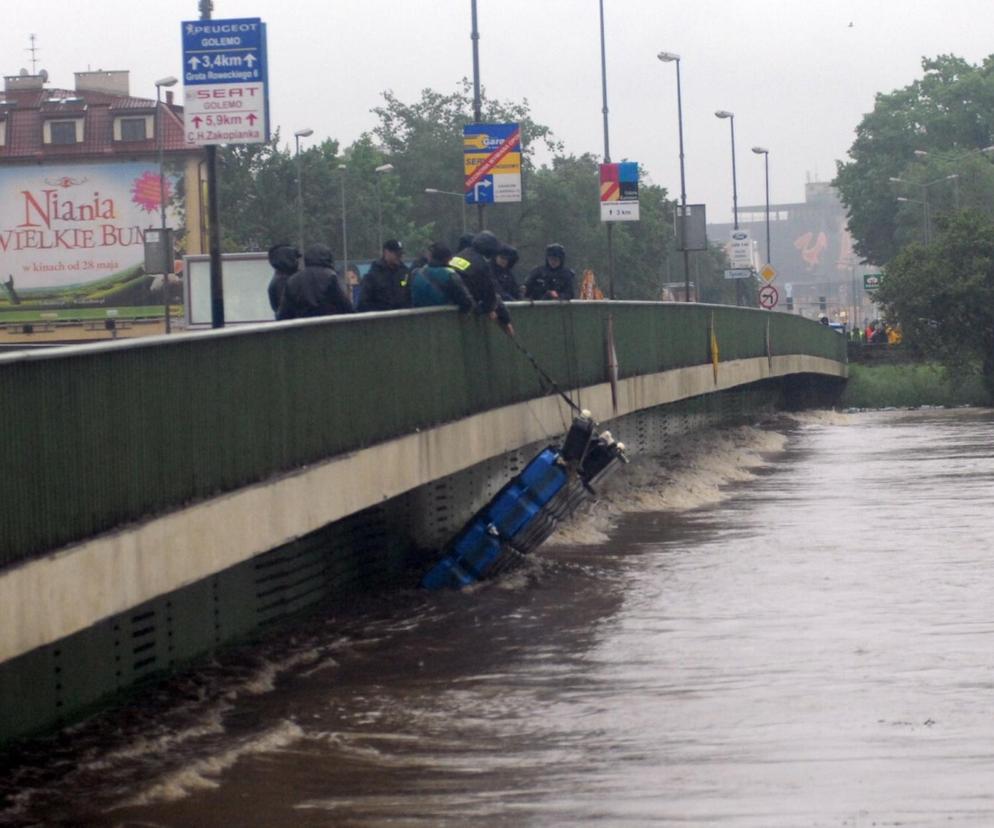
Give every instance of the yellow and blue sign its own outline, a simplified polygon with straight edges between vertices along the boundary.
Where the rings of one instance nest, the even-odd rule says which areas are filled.
[[[465,199],[468,204],[521,202],[521,133],[519,124],[471,124],[464,127],[464,153]]]

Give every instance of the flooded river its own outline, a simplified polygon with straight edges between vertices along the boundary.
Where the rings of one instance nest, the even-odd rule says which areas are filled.
[[[414,592],[371,599],[346,613],[326,611],[277,640],[235,653],[168,684],[152,698],[33,746],[0,771],[0,825],[193,826],[641,826],[993,826],[994,805],[994,414],[962,410],[811,415],[706,435],[671,458],[666,473],[642,461],[628,468],[611,501],[570,528],[523,569],[471,593],[435,595]]]

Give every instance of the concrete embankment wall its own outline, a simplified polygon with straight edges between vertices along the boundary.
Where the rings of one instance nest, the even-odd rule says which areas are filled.
[[[519,468],[533,444],[561,431],[566,407],[546,393],[528,362],[494,326],[443,310],[304,322],[49,353],[0,357],[3,423],[0,535],[0,613],[0,739],[37,729],[138,681],[331,595],[393,581],[425,562],[411,559],[412,550],[450,532]],[[630,303],[515,308],[519,338],[546,368],[603,421],[661,406],[702,406],[708,417],[724,417],[739,387],[768,401],[819,379],[845,376],[844,345],[836,334],[796,318],[737,309]],[[605,343],[610,312],[619,369],[613,405]]]

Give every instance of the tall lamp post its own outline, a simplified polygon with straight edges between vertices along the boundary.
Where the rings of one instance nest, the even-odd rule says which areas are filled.
[[[346,187],[347,165],[340,163],[337,167],[341,174],[340,186],[341,194],[341,219],[343,254],[343,276],[347,278],[349,262],[348,248],[346,194]]]
[[[294,132],[296,148],[295,152],[297,172],[297,202],[298,224],[298,243],[301,254],[303,253],[304,243],[304,228],[303,209],[302,186],[302,169],[300,153],[300,139],[313,135],[313,130],[309,128],[304,128]]]
[[[736,161],[735,146],[734,113],[726,110],[719,110],[715,112],[715,116],[720,119],[728,119],[730,123],[731,137],[732,184],[733,186],[733,226],[734,230],[739,230],[738,211]],[[742,285],[741,280],[736,279],[736,292],[737,304],[742,305]]]
[[[456,197],[460,199],[462,206],[462,232],[464,236],[467,232],[466,205],[465,194],[453,191],[449,191],[432,188],[425,188],[424,192],[428,194],[439,195],[444,195]]]
[[[378,239],[378,251],[382,251],[383,245],[382,205],[380,179],[382,175],[393,172],[394,167],[390,162],[376,167],[374,171],[376,175],[377,217]]]
[[[756,146],[751,149],[753,153],[764,155],[765,179],[765,205],[766,227],[766,264],[772,264],[772,260],[770,236],[770,208],[769,185],[769,152],[768,148]]]
[[[170,262],[174,251],[165,248],[166,236],[166,193],[164,173],[164,144],[161,93],[162,87],[171,87],[178,83],[178,79],[173,76],[169,76],[155,82],[157,92],[156,107],[156,123],[155,128],[158,153],[158,162],[160,201],[160,216],[161,238],[163,246],[163,289],[164,303],[165,333],[171,333],[170,303],[169,292],[169,276],[172,269]]]
[[[684,149],[682,114],[682,97],[680,67],[681,60],[679,55],[668,52],[659,52],[656,57],[663,62],[676,62],[678,118],[679,152],[681,187],[681,206],[680,243],[683,255],[683,260],[685,275],[685,301],[690,302],[689,257],[686,241],[687,208],[685,178]]]
[[[600,31],[601,68],[602,90],[602,107],[604,142],[604,164],[611,163],[609,136],[609,115],[606,74],[606,53],[603,0],[599,0]],[[608,298],[614,300],[615,296],[614,285],[613,226],[613,222],[608,221],[606,225],[608,264]]]
[[[902,203],[913,203],[922,205],[923,211],[922,238],[923,244],[927,245],[929,241],[928,230],[928,212],[927,201],[898,196],[895,200]]]
[[[927,246],[931,241],[930,214],[928,203],[928,188],[936,184],[948,181],[954,181],[954,202],[957,209],[959,198],[958,187],[959,175],[955,173],[920,184],[922,198],[920,202],[923,207],[923,241]],[[914,187],[912,183],[898,177],[890,177],[889,181],[893,183],[906,184]],[[897,201],[909,201],[916,202],[917,200],[898,197]],[[916,155],[925,151],[915,151]]]

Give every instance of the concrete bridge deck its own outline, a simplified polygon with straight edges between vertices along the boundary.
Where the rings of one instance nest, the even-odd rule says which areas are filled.
[[[563,431],[569,412],[563,401],[543,387],[532,366],[493,323],[439,309],[309,320],[0,356],[0,504],[0,664],[23,657],[158,597],[182,589],[373,505]],[[837,381],[846,376],[844,338],[799,317],[729,307],[619,302],[577,302],[514,307],[518,338],[553,377],[602,422],[650,408],[765,382]],[[618,377],[613,396],[607,345],[612,330]]]

